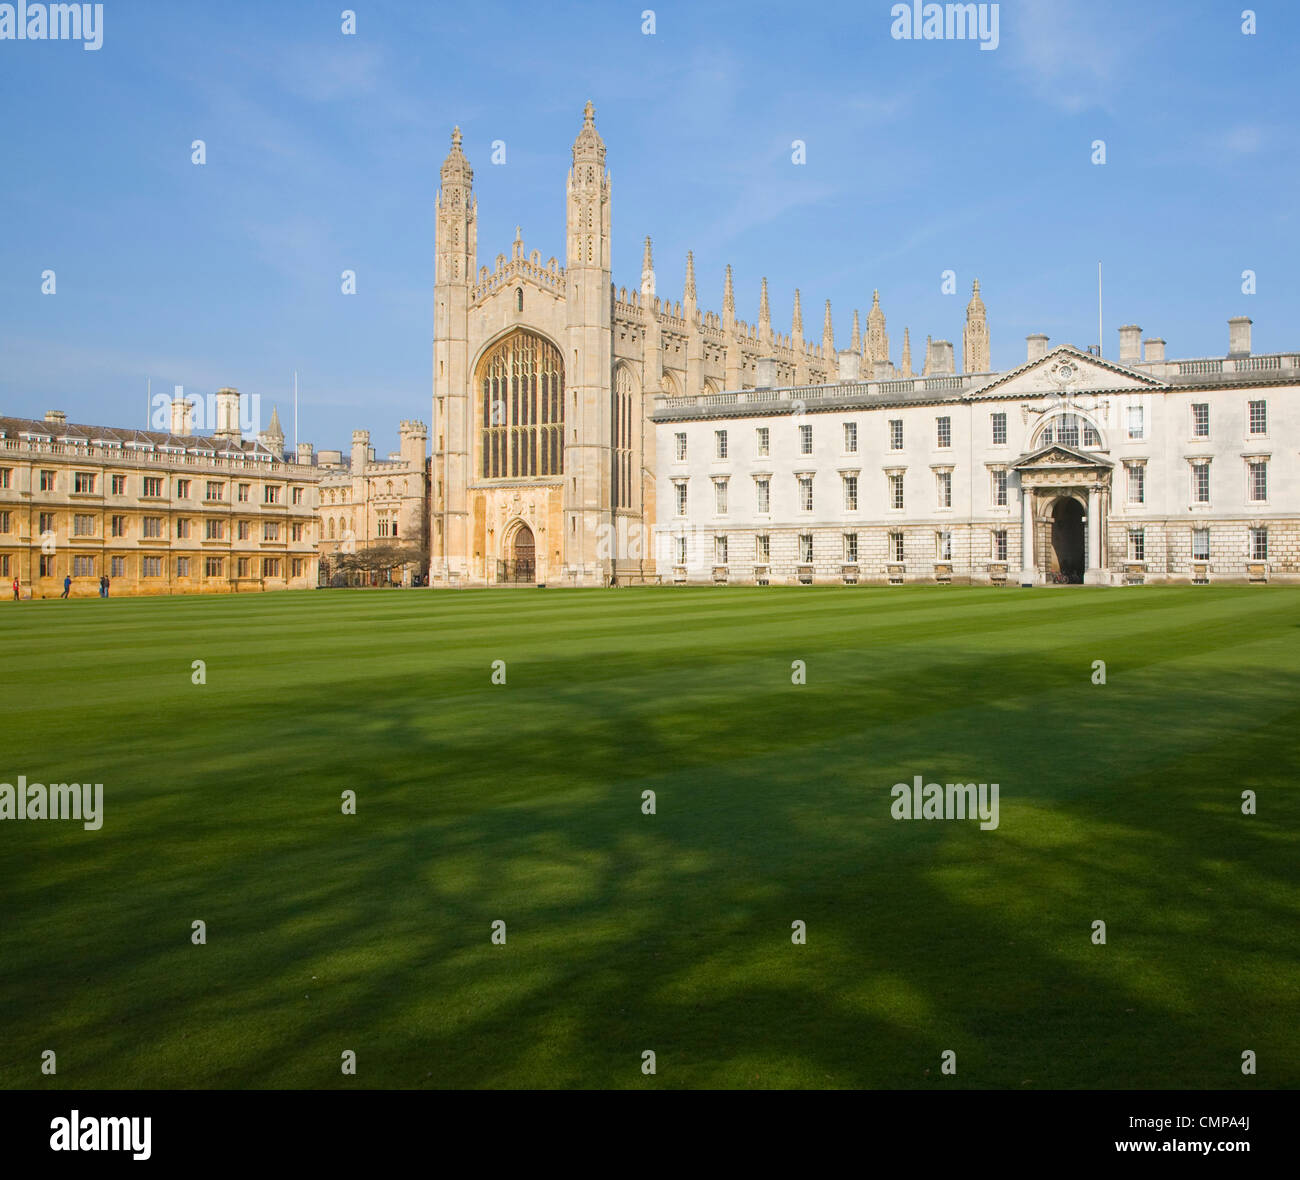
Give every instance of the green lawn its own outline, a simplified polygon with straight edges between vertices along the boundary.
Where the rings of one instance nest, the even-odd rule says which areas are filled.
[[[103,782],[104,825],[0,822],[0,1087],[1067,1087],[1278,1088],[1300,1084],[1300,803],[1300,594],[1283,588],[969,589],[908,588],[323,591],[233,597],[56,601],[0,606],[0,780]],[[892,820],[890,787],[919,773],[929,782],[998,782],[1001,825]],[[357,1077],[339,1073],[344,1049],[358,1053]],[[1258,815],[1241,815],[1244,789],[1258,792]],[[1244,1049],[1258,1053],[1258,1075],[1239,1072]],[[58,1075],[40,1075],[45,1049],[57,1051]],[[207,922],[207,946],[191,945],[193,920]],[[358,814],[340,814],[345,789],[358,792]],[[191,683],[191,661],[206,660],[207,685]],[[946,1049],[957,1052],[957,1076],[939,1074]],[[792,921],[807,922],[807,945],[791,944]],[[656,1051],[658,1074],[642,1075],[642,1051]],[[507,684],[491,684],[492,661],[506,660]],[[807,685],[791,684],[793,660],[806,661]],[[641,814],[644,790],[657,792],[657,815]],[[1095,919],[1107,922],[1107,945],[1090,941]],[[1092,684],[1092,661],[1106,661],[1107,684]],[[496,919],[507,922],[506,946],[489,940]]]

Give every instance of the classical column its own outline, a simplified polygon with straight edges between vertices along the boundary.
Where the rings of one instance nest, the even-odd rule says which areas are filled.
[[[1022,481],[1022,566],[1021,583],[1023,587],[1033,585],[1035,580],[1033,526],[1033,505],[1032,488],[1025,486]]]
[[[1101,550],[1100,507],[1100,488],[1094,483],[1088,487],[1087,524],[1087,568],[1084,579],[1086,584],[1105,584],[1106,579],[1104,574]]]

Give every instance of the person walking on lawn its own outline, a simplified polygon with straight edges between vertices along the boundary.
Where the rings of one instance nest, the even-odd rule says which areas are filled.
[[[65,575],[63,592],[61,597],[65,599],[69,597],[70,590],[72,582],[70,575]]]

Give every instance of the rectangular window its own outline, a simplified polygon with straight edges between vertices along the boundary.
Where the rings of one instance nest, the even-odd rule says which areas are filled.
[[[727,430],[719,430],[715,432],[715,457],[720,460],[728,457]]]
[[[237,560],[237,578],[247,578],[249,573],[250,559],[242,557]]]
[[[94,573],[94,558],[90,556],[86,556],[78,555],[73,557],[73,568],[72,573],[74,577],[91,577]]]
[[[904,496],[903,475],[899,473],[893,473],[888,476],[889,486],[889,503],[892,508],[897,510],[904,509]]]
[[[144,517],[142,523],[142,537],[147,538],[161,538],[163,519],[156,517]]]
[[[952,552],[951,533],[947,531],[941,531],[936,533],[936,559],[940,561],[951,561],[952,557]]]
[[[800,562],[805,565],[812,564],[813,560],[813,538],[811,534],[799,534]]]
[[[1192,465],[1193,501],[1197,503],[1210,503],[1210,484],[1209,473],[1210,469],[1208,463],[1200,463]]]
[[[855,532],[844,534],[844,559],[846,563],[855,564],[858,562],[858,534]]]
[[[0,554],[0,575],[7,579],[10,575],[10,558],[8,554]]]
[[[770,428],[766,427],[760,427],[756,429],[757,439],[757,455],[760,457],[769,457],[770,453]]]
[[[1264,527],[1250,528],[1250,551],[1252,560],[1261,561],[1268,560],[1268,530]]]
[[[124,537],[126,534],[127,518],[123,515],[115,515],[111,517],[111,537]]]
[[[799,428],[800,454],[805,455],[811,455],[813,452],[813,432],[811,424],[801,424]]]
[[[1207,438],[1209,434],[1209,403],[1197,403],[1192,405],[1192,432],[1194,438]]]
[[[205,576],[210,577],[220,577],[222,573],[223,559],[219,557],[214,557],[210,556],[205,558]]]
[[[728,509],[728,493],[727,495],[728,484],[728,480],[716,480],[714,483],[715,495],[715,514],[721,515],[727,513]]]
[[[111,491],[113,495],[126,495],[126,475],[116,474],[111,476]]]
[[[240,520],[237,525],[237,538],[242,541],[250,539],[251,533],[251,522],[244,520]]]
[[[765,514],[770,512],[770,480],[765,478],[756,480],[757,512],[761,514]]]
[[[715,554],[714,556],[716,565],[723,565],[727,564],[728,556],[728,550],[727,543],[728,539],[726,535],[717,535],[715,538]]]
[[[687,512],[687,483],[683,481],[674,484],[676,505],[676,515],[681,516],[685,516]]]
[[[1128,438],[1132,440],[1142,439],[1144,435],[1144,411],[1142,406],[1133,406],[1128,408]]]
[[[12,475],[12,468],[6,467],[0,468],[0,489],[8,489],[11,487]]]
[[[303,576],[305,565],[304,559],[300,558],[295,558],[292,562],[292,577],[299,578]]]
[[[1131,464],[1126,466],[1127,474],[1127,499],[1129,504],[1141,504],[1145,502],[1145,466],[1141,464]]]
[[[952,472],[937,472],[937,502],[939,508],[952,508]]]
[[[191,492],[192,480],[188,479],[178,479],[176,485],[176,495],[178,499],[189,499]]]
[[[111,577],[116,578],[120,578],[125,576],[126,564],[126,558],[118,555],[111,558],[110,565]]]
[[[224,521],[217,519],[205,519],[205,540],[220,540],[224,539]]]
[[[279,522],[275,521],[267,521],[263,523],[263,541],[278,541],[280,538],[280,529]]]
[[[808,512],[813,511],[813,476],[808,476],[798,476],[800,507],[801,511]]]
[[[854,512],[858,510],[858,475],[844,475],[843,480],[844,510]]]
[[[142,576],[146,578],[158,578],[162,576],[163,571],[162,558],[158,556],[145,556],[142,560]]]
[[[1263,400],[1253,400],[1248,403],[1249,413],[1249,433],[1253,435],[1267,434],[1267,403]]]
[[[1004,562],[1008,560],[1008,533],[1006,529],[1000,529],[992,531],[992,539],[991,554],[994,561]]]
[[[191,520],[187,518],[178,518],[176,521],[176,537],[179,539],[189,539],[191,536]]]
[[[1008,506],[1008,474],[1006,469],[996,469],[992,472],[993,486],[993,502],[995,506]]]
[[[1135,529],[1128,532],[1128,556],[1129,560],[1137,562],[1145,561],[1145,534],[1143,529]]]
[[[52,470],[41,470],[39,478],[39,490],[44,491],[51,491],[55,490],[57,473]]]
[[[951,418],[948,416],[941,416],[936,419],[937,433],[937,447],[943,449],[951,447]]]
[[[56,530],[56,517],[54,513],[46,512],[38,513],[38,531],[42,534],[53,532]]]
[[[763,564],[768,564],[770,560],[770,537],[766,534],[758,534],[755,538],[755,557],[756,563]]]
[[[685,565],[687,560],[687,538],[684,536],[679,536],[674,539],[675,543],[675,562],[679,565]]]
[[[264,558],[262,564],[262,576],[265,578],[278,578],[280,575],[280,559],[276,558]]]
[[[299,542],[303,540],[304,531],[304,525],[300,522],[294,522],[291,527],[291,540],[295,542]]]
[[[675,453],[676,461],[685,461],[687,457],[687,434],[684,432],[679,432],[675,434]]]
[[[205,498],[209,501],[224,501],[224,482],[218,481],[207,481],[206,486]]]
[[[251,485],[245,483],[237,484],[237,498],[238,502],[248,502],[250,497]]]
[[[291,494],[292,504],[296,506],[302,504],[304,491],[303,487],[292,487]]]
[[[853,454],[857,452],[858,446],[857,422],[843,422],[844,444],[844,451],[848,454]]]
[[[1210,556],[1210,528],[1198,528],[1192,530],[1191,541],[1191,547],[1192,559],[1198,561],[1208,561]]]
[[[889,420],[890,434],[890,449],[894,451],[901,451],[904,445],[903,438],[903,421],[898,419]]]
[[[42,554],[39,559],[39,576],[43,578],[53,576],[55,571],[55,559],[53,554]]]
[[[1007,441],[1007,416],[1005,412],[996,412],[991,415],[992,429],[992,443],[997,446],[1006,445]]]
[[[74,472],[74,493],[89,494],[94,493],[95,489],[96,478],[94,473],[84,472]]]
[[[162,497],[163,493],[163,479],[160,477],[144,477],[142,481],[142,495],[145,497]]]
[[[264,503],[269,504],[277,504],[281,502],[280,495],[282,488],[278,485],[268,484],[264,486]]]
[[[1257,502],[1268,500],[1267,460],[1259,460],[1249,462],[1249,500]]]
[[[0,511],[0,534],[8,534],[11,530],[11,514],[9,510]]]
[[[905,538],[903,533],[899,532],[890,533],[890,542],[891,560],[896,563],[902,563],[904,560],[905,548]]]
[[[95,516],[88,514],[75,514],[73,518],[73,536],[93,536],[95,532]]]
[[[190,575],[190,563],[191,559],[187,557],[178,557],[176,560],[176,573],[177,577],[188,578]]]

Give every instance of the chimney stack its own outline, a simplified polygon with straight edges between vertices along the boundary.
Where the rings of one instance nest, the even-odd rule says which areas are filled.
[[[755,389],[770,389],[775,388],[777,383],[776,366],[776,359],[771,357],[766,357],[756,360]]]
[[[860,380],[861,366],[861,360],[860,353],[851,349],[839,351],[837,357],[838,366],[837,375],[839,382],[856,382]]]
[[[66,426],[67,422],[67,417],[66,412],[57,410],[51,410],[46,412],[45,417],[45,422],[55,425],[62,426]]]
[[[299,465],[311,466],[313,457],[313,445],[309,442],[305,443],[298,443],[296,447],[296,460]]]
[[[369,445],[370,435],[368,430],[357,430],[352,433],[351,458],[351,469],[353,474],[359,474],[364,468],[370,457],[370,449]]]
[[[1031,362],[1040,360],[1047,355],[1049,338],[1046,334],[1032,334],[1026,337],[1027,345],[1027,361]]]
[[[927,376],[941,376],[955,374],[954,350],[951,342],[944,340],[933,340],[928,342],[928,348],[925,372]]]
[[[185,396],[177,395],[172,398],[170,405],[170,433],[175,436],[186,437],[192,433],[192,404]]]
[[[1136,325],[1130,324],[1119,327],[1120,346],[1119,357],[1119,364],[1136,364],[1142,361],[1141,339],[1141,328]]]
[[[1145,359],[1148,364],[1165,362],[1165,348],[1166,342],[1160,338],[1150,338],[1145,341]]]
[[[1252,320],[1248,317],[1233,317],[1228,321],[1230,334],[1229,347],[1229,357],[1248,357],[1251,353],[1251,330]]]
[[[226,387],[218,390],[215,396],[216,408],[216,426],[213,435],[218,438],[240,441],[242,437],[240,424],[239,409],[240,394],[236,389]]]

